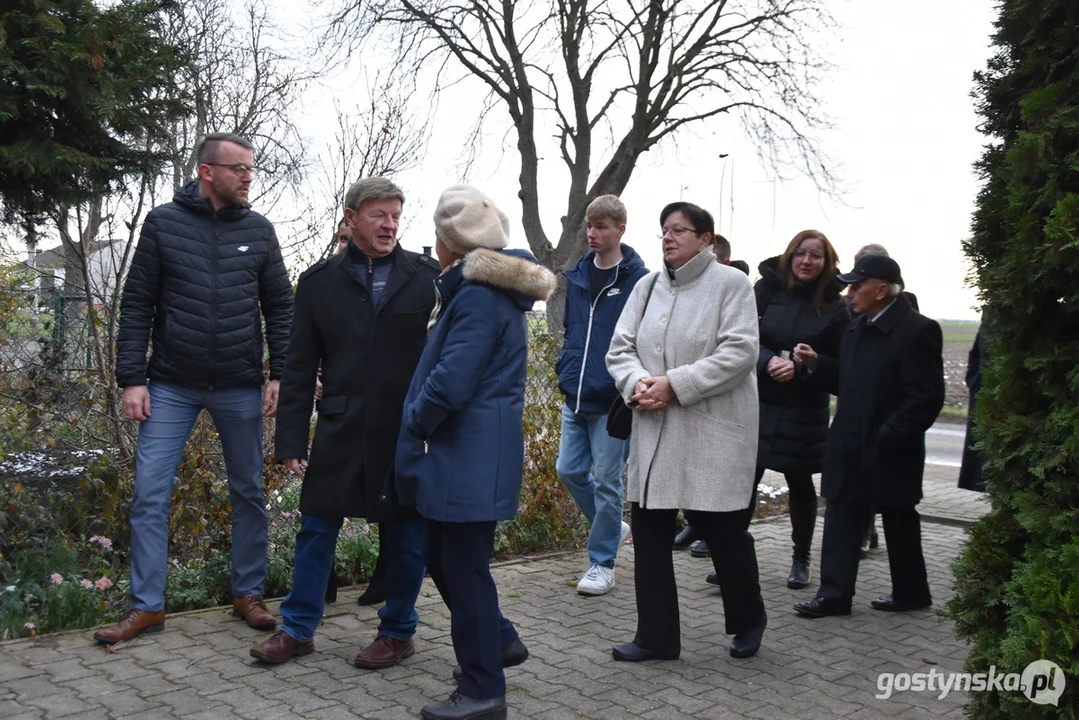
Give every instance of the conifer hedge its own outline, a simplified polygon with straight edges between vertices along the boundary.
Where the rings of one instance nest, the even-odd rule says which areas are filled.
[[[1051,660],[1065,670],[1067,686],[1057,705],[1035,705],[1018,691],[972,693],[967,712],[972,718],[1076,717],[1079,706],[1079,311],[1079,0],[1002,0],[993,41],[993,55],[986,70],[974,76],[983,131],[992,138],[977,166],[983,180],[967,248],[983,304],[983,324],[988,356],[975,419],[977,436],[983,450],[991,512],[969,529],[969,542],[954,564],[956,593],[948,608],[960,637],[971,641],[968,672],[1020,672],[1035,659]]]

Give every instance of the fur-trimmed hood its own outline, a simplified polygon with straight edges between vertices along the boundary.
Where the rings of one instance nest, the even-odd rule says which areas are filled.
[[[540,265],[534,256],[526,250],[510,249],[498,251],[483,249],[477,249],[465,254],[463,262],[463,278],[467,281],[489,285],[506,291],[522,309],[529,310],[536,301],[546,300],[556,287],[557,280],[554,274]]]

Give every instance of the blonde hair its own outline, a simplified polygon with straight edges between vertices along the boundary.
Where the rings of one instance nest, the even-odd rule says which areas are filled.
[[[585,215],[586,220],[589,219],[603,217],[609,218],[619,225],[624,225],[627,221],[627,209],[618,196],[611,194],[607,194],[595,198],[587,207]]]

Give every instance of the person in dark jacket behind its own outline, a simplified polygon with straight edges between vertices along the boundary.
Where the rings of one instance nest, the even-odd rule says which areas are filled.
[[[968,417],[958,487],[974,491],[985,492],[982,454],[973,448],[974,440],[973,436],[974,418],[977,406],[977,398],[982,386],[982,365],[985,359],[985,350],[982,332],[980,328],[969,352],[965,380],[969,393]]]
[[[824,233],[807,229],[795,235],[782,255],[765,261],[759,267],[761,278],[754,287],[760,323],[760,351],[757,372],[761,413],[754,495],[750,507],[755,510],[757,488],[766,468],[783,473],[788,487],[794,561],[787,579],[788,588],[803,588],[811,581],[810,549],[817,515],[817,493],[811,476],[821,471],[829,420],[829,394],[796,374],[791,353],[800,342],[811,346],[821,355],[836,359],[843,331],[851,318],[836,281],[838,256]]]
[[[273,628],[276,622],[261,599],[267,566],[267,519],[262,481],[262,412],[274,415],[285,354],[293,301],[292,291],[272,224],[246,205],[254,170],[251,142],[232,134],[211,134],[200,139],[196,149],[199,177],[178,190],[172,202],[152,209],[145,220],[122,295],[116,366],[117,383],[123,388],[122,408],[129,419],[139,421],[134,495],[131,510],[131,578],[129,610],[117,624],[94,633],[97,642],[111,644],[163,628],[168,542],[168,520],[173,480],[190,431],[203,407],[210,413],[222,442],[232,509],[232,567],[233,613],[255,628]],[[263,318],[269,355],[269,381],[264,383]],[[148,363],[146,357],[152,333],[153,351]]]
[[[879,539],[875,521],[876,513],[869,511],[863,521],[863,532],[861,542],[861,548],[863,555],[878,547]],[[876,243],[870,243],[860,248],[854,256],[855,264],[865,255],[881,255],[889,258],[889,252],[883,245]],[[902,294],[913,309],[918,312],[919,308],[917,297],[903,288]],[[846,301],[853,315],[858,314],[853,310],[849,296]]]
[[[402,249],[396,239],[405,195],[391,180],[375,177],[354,182],[345,195],[345,211],[353,236],[348,249],[307,269],[297,284],[295,313],[282,382],[276,439],[276,458],[303,479],[300,506],[302,517],[296,543],[293,588],[281,604],[282,630],[249,650],[254,658],[274,664],[313,652],[313,636],[322,616],[325,590],[344,517],[362,517],[381,523],[380,540],[387,552],[386,605],[378,611],[380,622],[375,640],[354,658],[355,666],[367,669],[387,668],[414,653],[413,637],[418,620],[414,605],[423,580],[423,521],[416,516],[408,517],[382,501],[383,489],[391,470],[405,394],[426,339],[426,320],[434,305],[433,282],[439,271],[433,258]],[[310,432],[314,387],[321,363],[324,384],[313,441]]]
[[[529,655],[512,624],[499,612],[497,591],[489,569],[497,521],[516,517],[524,457],[523,414],[528,348],[526,312],[552,292],[557,280],[526,251],[506,249],[510,221],[482,192],[468,186],[452,186],[442,193],[435,210],[436,250],[443,271],[436,284],[438,299],[430,324],[430,334],[407,394],[396,455],[395,478],[401,502],[412,503],[427,522],[427,567],[451,615],[451,635],[459,666],[453,673],[459,685],[447,701],[422,708],[422,717],[433,720],[506,718],[504,668],[524,662]]]
[[[827,438],[821,493],[827,498],[819,589],[816,597],[793,606],[798,614],[809,617],[850,614],[859,564],[859,539],[865,512],[879,509],[883,520],[893,592],[870,603],[875,610],[906,611],[928,608],[932,602],[921,544],[920,520],[916,507],[921,499],[925,457],[925,433],[938,416],[944,400],[942,333],[939,324],[915,312],[902,294],[901,268],[887,256],[866,255],[846,274],[836,278],[847,286],[854,310],[860,315],[844,332],[838,361],[819,355],[813,347],[801,343],[793,350],[801,374],[811,376],[824,389],[839,395],[838,408]]]
[[[588,543],[589,567],[576,586],[578,594],[603,595],[613,587],[615,562],[619,548],[629,534],[629,525],[623,521],[623,481],[628,441],[609,436],[606,425],[611,404],[620,398],[604,362],[616,322],[635,283],[648,272],[641,258],[630,246],[621,243],[627,220],[626,208],[616,195],[602,195],[591,202],[586,211],[586,227],[590,250],[572,270],[566,271],[567,287],[564,320],[564,343],[558,364],[559,387],[566,399],[562,411],[561,437],[556,471],[590,524]]]

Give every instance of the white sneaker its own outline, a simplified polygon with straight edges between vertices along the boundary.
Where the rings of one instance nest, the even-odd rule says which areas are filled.
[[[615,585],[614,570],[597,564],[593,564],[581,579],[577,586],[577,590],[578,594],[595,596],[605,594]]]
[[[625,522],[621,522],[621,528],[620,541],[619,546],[623,545],[626,541],[630,534],[631,528],[629,524]]]

